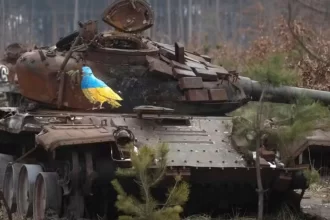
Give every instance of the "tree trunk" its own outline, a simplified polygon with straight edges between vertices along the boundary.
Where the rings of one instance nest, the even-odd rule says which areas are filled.
[[[197,41],[198,45],[201,45],[203,42],[203,26],[202,22],[203,18],[203,11],[201,9],[201,5],[198,6],[201,11],[201,13],[202,14],[198,15],[198,42]],[[197,15],[195,15],[196,16],[197,18]]]
[[[192,0],[189,0],[188,3],[188,38],[187,43],[190,44],[192,39],[192,27],[193,29],[192,24]]]
[[[49,9],[50,11],[51,9],[52,19],[52,41],[50,42],[55,42],[58,40],[57,21],[57,9],[56,5],[57,6],[56,2],[52,1],[53,0],[48,0],[47,2]]]
[[[151,37],[151,29],[150,28],[145,31],[146,36]],[[150,5],[151,5],[151,0],[146,0]]]
[[[71,17],[68,10],[67,9],[63,9],[65,10],[63,21],[64,19],[64,28],[65,34],[71,33],[69,32],[72,31],[71,26],[70,28]],[[70,16],[70,20],[69,22],[69,18]]]
[[[2,9],[2,31],[1,46],[1,52],[4,52],[5,46],[6,33],[5,30],[5,25],[6,21],[5,23],[6,18],[5,9],[5,0],[2,0],[2,5],[1,3]]]
[[[216,13],[215,18],[216,16],[216,33],[218,34],[220,31],[220,0],[216,0],[216,4],[215,8],[216,12],[214,13]]]
[[[79,13],[79,1],[77,0],[75,0],[74,10],[74,14],[73,23],[74,30],[77,30],[78,29]]]
[[[167,28],[168,40],[169,42],[167,43],[172,43],[172,31],[171,16],[171,5],[170,1],[172,0],[167,0]]]
[[[263,219],[264,199],[264,193],[263,189],[261,173],[260,164],[260,147],[262,143],[261,142],[261,130],[262,124],[261,126],[262,120],[261,120],[263,109],[263,99],[265,91],[265,88],[264,88],[260,97],[258,110],[256,122],[257,137],[256,140],[256,171],[258,190],[258,216],[257,220],[261,220]]]
[[[30,23],[31,21],[30,26],[30,39],[29,43],[31,44],[35,43],[34,40],[34,17],[35,17],[34,13],[35,1],[33,0],[31,2],[31,10]]]
[[[87,13],[87,12],[89,4],[89,0],[86,0],[83,8],[83,18],[85,22],[88,18]]]
[[[52,42],[56,42],[58,39],[57,33],[58,35],[57,26],[57,14],[55,9],[53,9],[52,12]]]
[[[184,44],[184,20],[183,11],[182,0],[179,0],[179,10],[178,8],[179,12],[179,38],[181,42],[182,40]]]
[[[153,1],[154,3],[154,14],[155,18],[154,25],[152,28],[152,32],[153,40],[157,40],[156,41],[158,40],[157,31],[158,24],[157,20],[158,16],[158,0]]]

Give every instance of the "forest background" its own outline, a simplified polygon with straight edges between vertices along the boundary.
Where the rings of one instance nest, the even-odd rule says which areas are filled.
[[[251,60],[255,62],[275,53],[290,53],[286,58],[287,64],[293,68],[298,68],[301,76],[300,86],[326,90],[330,90],[330,84],[328,79],[329,65],[328,60],[330,41],[329,20],[330,14],[330,0],[324,0],[148,0],[155,13],[155,25],[144,33],[156,41],[167,43],[182,42],[190,50],[210,55],[216,64],[222,64],[229,69],[235,69],[244,74],[244,70]],[[15,42],[45,46],[54,44],[58,39],[74,31],[77,27],[77,21],[99,20],[99,31],[113,29],[101,21],[101,13],[115,0],[0,0],[0,54],[8,44]],[[288,2],[292,2],[292,7],[289,11]]]

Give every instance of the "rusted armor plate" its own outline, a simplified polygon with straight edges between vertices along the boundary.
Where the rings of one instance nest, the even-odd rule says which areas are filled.
[[[169,63],[171,62],[170,59],[161,54],[159,54],[161,60],[167,63],[167,64],[171,64]]]
[[[18,134],[24,131],[29,132],[38,132],[41,130],[42,126],[36,118],[28,114],[26,114],[16,113],[10,117],[4,118],[0,120],[0,129],[11,133],[15,133]]]
[[[227,101],[228,99],[227,93],[225,89],[210,89],[209,91],[210,99],[213,101]]]
[[[211,70],[202,69],[198,68],[193,68],[194,71],[196,75],[201,77],[204,79],[202,80],[209,81],[216,81],[218,80],[218,76],[217,76],[216,72],[215,72]]]
[[[146,56],[147,60],[147,61],[149,64],[149,70],[153,75],[170,78],[174,78],[173,74],[172,67],[170,66],[166,63],[160,60],[150,56]]]
[[[209,99],[208,95],[208,91],[205,89],[192,89],[185,91],[185,94],[186,100],[191,101],[208,101]]]
[[[230,118],[214,117],[202,117],[182,118],[181,116],[163,115],[151,117],[147,119],[138,119],[133,115],[119,116],[121,115],[100,117],[99,124],[91,125],[66,125],[46,126],[43,128],[49,132],[45,133],[41,132],[36,138],[38,143],[48,150],[54,150],[59,147],[63,147],[74,144],[79,145],[87,143],[109,142],[113,141],[112,132],[119,126],[125,125],[125,127],[131,130],[139,143],[155,146],[159,143],[165,142],[169,145],[168,166],[173,167],[219,167],[227,168],[230,167],[245,167],[245,162],[237,152],[232,147],[229,137],[232,127]],[[176,120],[186,121],[180,125]],[[101,123],[108,125],[101,127]],[[85,122],[90,121],[84,119]],[[189,123],[185,123],[188,119]]]
[[[212,62],[212,60],[210,56],[206,55],[201,55],[201,57],[202,57],[208,62]]]
[[[203,88],[203,81],[201,77],[184,77],[179,79],[179,85],[181,90],[188,89],[199,89]]]
[[[164,57],[166,57],[169,61],[170,62],[171,60],[175,60],[175,51],[169,50],[165,47],[160,47],[159,50],[160,54]]]
[[[187,77],[192,77],[196,76],[192,70],[184,70],[176,68],[175,69],[174,67],[173,72],[176,78]]]
[[[206,69],[206,66],[204,64],[197,62],[187,60],[185,63],[186,65],[192,68],[195,68]]]
[[[151,27],[154,23],[154,15],[149,4],[146,1],[140,0],[129,1],[125,0],[119,0],[110,5],[103,13],[102,20],[108,24],[121,31],[129,33],[134,33],[143,31]]]
[[[95,126],[96,125],[53,125],[49,126],[45,126],[43,130],[49,132],[39,134],[36,138],[36,143],[45,147],[47,151],[52,151],[59,147],[69,145],[77,145],[93,143],[107,142],[114,141],[112,134],[113,134],[114,129]]]
[[[222,77],[227,76],[229,75],[228,71],[224,68],[220,66],[219,66],[215,68],[208,68],[210,71],[215,72],[218,76],[220,78],[224,78]]]
[[[190,67],[184,64],[182,64],[173,60],[171,60],[171,65],[174,69],[175,68],[186,70],[192,70]]]
[[[245,163],[241,158],[241,157],[232,147],[229,138],[231,131],[231,119],[216,117],[193,117],[190,121],[190,125],[179,125],[176,123],[170,124],[163,120],[164,125],[155,118],[155,120],[148,120],[147,124],[145,120],[126,117],[125,121],[129,129],[133,131],[135,136],[139,141],[154,147],[158,143],[164,142],[168,143],[170,151],[168,157],[168,166],[215,167],[244,167]]]

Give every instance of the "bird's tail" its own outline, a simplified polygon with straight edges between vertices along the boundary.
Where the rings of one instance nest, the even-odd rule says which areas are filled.
[[[109,103],[110,104],[112,108],[117,108],[121,107],[120,103],[116,101],[111,99],[107,99],[107,103]]]

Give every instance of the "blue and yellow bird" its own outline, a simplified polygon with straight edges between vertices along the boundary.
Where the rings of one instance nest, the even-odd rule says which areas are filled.
[[[94,105],[99,102],[100,104],[99,108],[101,109],[104,102],[106,102],[110,104],[112,108],[117,108],[121,106],[118,101],[122,101],[122,98],[117,94],[108,86],[102,81],[94,76],[94,75],[90,67],[86,66],[83,66],[85,67],[82,67],[82,76],[81,87],[82,91],[88,100]]]

